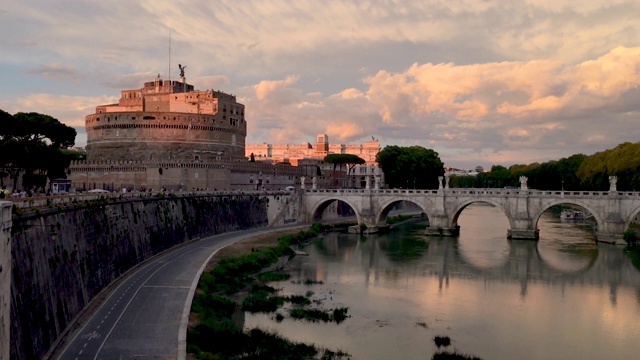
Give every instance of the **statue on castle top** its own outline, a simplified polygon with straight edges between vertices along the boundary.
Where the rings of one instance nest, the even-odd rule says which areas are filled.
[[[185,77],[185,70],[187,66],[183,66],[180,64],[178,64],[180,71],[180,77]]]

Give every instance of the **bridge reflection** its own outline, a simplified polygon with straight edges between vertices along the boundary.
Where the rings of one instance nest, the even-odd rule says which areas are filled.
[[[329,234],[324,240],[314,244],[309,251],[312,255],[316,255],[328,261],[346,261],[357,264],[365,273],[364,281],[368,284],[383,281],[399,281],[409,276],[426,276],[437,277],[440,289],[457,280],[479,279],[485,282],[518,283],[521,297],[526,298],[529,285],[536,283],[562,287],[566,285],[608,287],[612,304],[616,303],[617,293],[620,288],[632,288],[637,294],[640,307],[640,272],[624,254],[622,249],[601,244],[594,244],[591,250],[582,252],[578,259],[579,266],[560,267],[558,260],[567,259],[567,255],[556,248],[542,246],[539,242],[508,241],[503,239],[506,252],[500,257],[500,261],[489,264],[479,264],[471,259],[458,238],[414,237],[394,238],[388,235],[368,235],[365,242],[354,234]],[[323,277],[332,271],[330,265],[323,263],[317,268],[301,268],[297,271],[310,272],[304,275],[312,278]],[[577,264],[574,258],[573,265]]]

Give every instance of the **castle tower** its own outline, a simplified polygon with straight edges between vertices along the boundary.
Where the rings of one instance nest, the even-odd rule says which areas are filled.
[[[317,157],[318,156],[322,156],[323,157],[327,155],[329,151],[329,144],[328,135],[326,134],[318,134],[317,137],[316,144],[315,148]]]

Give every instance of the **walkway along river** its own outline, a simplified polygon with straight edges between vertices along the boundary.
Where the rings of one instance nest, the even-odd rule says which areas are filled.
[[[464,210],[459,220],[462,232],[457,239],[413,236],[410,227],[385,235],[362,236],[333,233],[303,248],[310,256],[297,256],[285,268],[292,276],[291,280],[274,284],[286,295],[303,294],[313,290],[313,299],[320,301],[323,308],[348,307],[351,317],[342,323],[310,323],[288,318],[276,323],[273,315],[245,313],[244,328],[260,327],[276,331],[287,338],[347,352],[355,359],[426,359],[438,350],[433,341],[435,335],[445,335],[453,339],[449,351],[471,354],[484,359],[627,359],[637,356],[637,339],[640,331],[640,273],[623,254],[622,247],[596,243],[589,224],[561,223],[557,214],[545,213],[539,222],[540,241],[509,241],[504,238],[509,225],[505,216],[493,207],[473,205]],[[323,282],[306,286],[307,280]]]

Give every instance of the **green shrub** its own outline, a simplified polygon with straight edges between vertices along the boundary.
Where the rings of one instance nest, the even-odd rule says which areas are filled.
[[[638,239],[638,238],[634,230],[630,229],[627,229],[623,234],[623,238],[625,242],[626,242],[628,247],[632,247],[633,246],[637,243]]]

